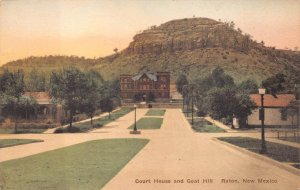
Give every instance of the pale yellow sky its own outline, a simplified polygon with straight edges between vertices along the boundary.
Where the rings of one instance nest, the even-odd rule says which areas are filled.
[[[180,1],[164,0],[154,0],[150,1],[144,0],[80,0],[0,0],[0,66],[8,61],[30,56],[57,55],[75,55],[89,57],[102,57],[113,53],[114,48],[125,49],[132,40],[132,38],[138,31],[146,29],[152,25],[159,25],[167,21],[180,18],[201,17],[206,17],[218,20],[226,21],[234,21],[237,27],[250,34],[258,41],[264,40],[267,46],[275,46],[283,49],[286,47],[292,49],[296,46],[300,47],[300,0],[184,0]]]

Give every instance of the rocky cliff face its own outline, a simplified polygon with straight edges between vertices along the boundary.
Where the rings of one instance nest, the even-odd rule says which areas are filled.
[[[245,36],[243,35],[228,24],[226,24],[211,19],[205,18],[193,18],[189,19],[184,19],[171,21],[163,24],[157,27],[153,26],[149,29],[144,31],[141,33],[136,35],[133,42],[131,42],[126,52],[136,54],[153,53],[158,54],[166,52],[170,52],[192,50],[203,48],[217,47],[232,48],[243,51],[247,51],[252,42],[249,36]]]

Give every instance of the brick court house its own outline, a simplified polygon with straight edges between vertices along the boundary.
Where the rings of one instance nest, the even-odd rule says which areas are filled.
[[[120,75],[120,83],[121,95],[122,101],[127,102],[150,101],[162,102],[166,102],[170,100],[170,72],[158,72],[142,71],[135,76],[129,75]]]

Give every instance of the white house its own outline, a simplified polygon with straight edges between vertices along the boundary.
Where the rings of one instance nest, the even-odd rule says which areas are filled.
[[[291,105],[295,105],[296,99],[294,95],[292,94],[282,94],[274,96],[269,94],[265,94],[264,97],[265,119],[265,125],[268,126],[292,126],[299,125],[298,111],[299,109]],[[248,116],[248,124],[250,127],[253,126],[259,126],[261,125],[261,121],[259,119],[259,109],[258,109],[257,109],[252,112],[252,114]],[[258,107],[259,108],[261,105],[261,95],[259,94],[253,94],[249,96],[251,97],[251,99],[255,102]]]

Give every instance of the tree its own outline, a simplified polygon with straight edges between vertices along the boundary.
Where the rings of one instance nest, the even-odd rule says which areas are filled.
[[[112,80],[110,81],[106,81],[104,82],[103,91],[103,97],[108,97],[113,101],[115,105],[120,105],[120,85],[119,80]]]
[[[91,127],[93,127],[93,118],[98,107],[99,107],[100,101],[103,95],[103,79],[100,74],[94,71],[90,71],[85,74],[86,80],[85,88],[86,92],[80,110],[90,117],[91,121]]]
[[[228,116],[232,118],[232,117],[234,113],[234,109],[236,101],[235,96],[235,92],[232,88],[228,87],[223,87],[225,88],[214,88],[209,91],[203,102],[204,103],[204,107],[211,116],[218,119],[223,118]]]
[[[262,87],[266,88],[268,93],[275,95],[280,92],[284,91],[286,89],[285,87],[286,79],[286,75],[282,73],[279,73],[275,75],[270,77],[263,81],[262,82]]]
[[[114,48],[113,52],[114,51],[117,55],[118,51],[118,48]]]
[[[194,92],[196,101],[195,103],[200,112],[204,113],[208,113],[204,105],[205,101],[205,98],[210,90],[216,88],[222,88],[224,87],[235,88],[234,80],[231,76],[227,75],[221,67],[216,67],[210,74],[202,78],[195,79],[194,83],[195,85]]]
[[[238,33],[242,34],[243,33],[241,29],[239,28],[237,28]]]
[[[229,27],[233,29],[235,28],[235,24],[234,21],[232,21],[229,23]]]
[[[211,116],[218,119],[223,118],[230,118],[231,121],[233,117],[236,117],[239,121],[239,125],[244,128],[247,124],[246,125],[247,116],[251,114],[252,110],[256,108],[256,104],[251,100],[249,95],[246,93],[237,93],[237,91],[233,88],[227,87],[223,87],[225,88],[215,88],[209,91],[208,95],[205,98],[204,105],[208,112]]]
[[[180,74],[177,79],[176,82],[176,87],[177,91],[183,95],[184,95],[183,92],[183,86],[188,84],[188,80],[186,76],[187,75],[181,74]]]
[[[20,99],[20,101],[18,105],[19,109],[22,110],[25,115],[25,118],[28,119],[30,115],[34,112],[34,109],[37,103],[37,102],[33,97],[22,95]]]
[[[229,75],[228,75],[224,72],[223,68],[222,68],[218,66],[213,70],[211,75],[207,79],[212,81],[212,87],[218,87],[233,86],[235,85],[234,82],[233,78]]]
[[[86,85],[87,83],[87,79],[84,73],[82,72],[78,69],[74,67],[70,67],[58,72],[52,72],[52,74],[50,80],[50,94],[60,102],[69,113],[69,125],[70,129],[72,127],[73,117],[78,109],[79,111],[81,107],[84,103],[85,97],[89,92],[86,90],[88,89]]]
[[[235,95],[235,100],[233,110],[234,108],[233,112],[234,116],[238,119],[239,123],[239,126],[242,128],[246,126],[248,124],[246,123],[248,115],[250,115],[255,108],[257,107],[255,103],[251,100],[250,96],[246,93],[239,93]]]
[[[196,100],[196,105],[200,112],[204,114],[206,113],[217,119],[224,118],[228,118],[231,120],[234,116],[238,118],[243,127],[247,117],[251,112],[254,108],[255,104],[251,100],[248,94],[251,91],[257,90],[257,86],[255,82],[251,80],[243,81],[237,88],[234,83],[233,78],[225,73],[221,67],[216,67],[211,73],[203,78],[196,79],[194,83],[195,83],[194,92]]]
[[[252,94],[257,93],[258,89],[259,88],[257,84],[254,80],[249,79],[244,81],[243,81],[238,85],[238,89],[241,91],[245,92],[249,94]]]
[[[12,115],[15,121],[15,131],[17,134],[17,121],[18,119],[17,110],[16,110],[19,103],[21,97],[24,92],[24,76],[23,71],[19,70],[15,72],[10,72],[10,71],[6,69],[0,79],[0,92],[3,99],[2,102],[5,105],[6,109],[11,110],[11,117]]]
[[[252,39],[251,40],[252,36],[248,34],[245,34],[242,39],[241,46],[241,51],[246,53],[250,50]]]
[[[109,120],[110,118],[110,113],[113,109],[113,101],[109,98],[107,97],[103,99],[100,101],[100,109],[104,112],[108,112],[109,114]]]
[[[33,92],[38,92],[47,90],[46,89],[46,79],[44,75],[43,74],[39,74],[37,70],[35,69],[34,69],[29,73],[28,80],[26,82],[26,90]]]

